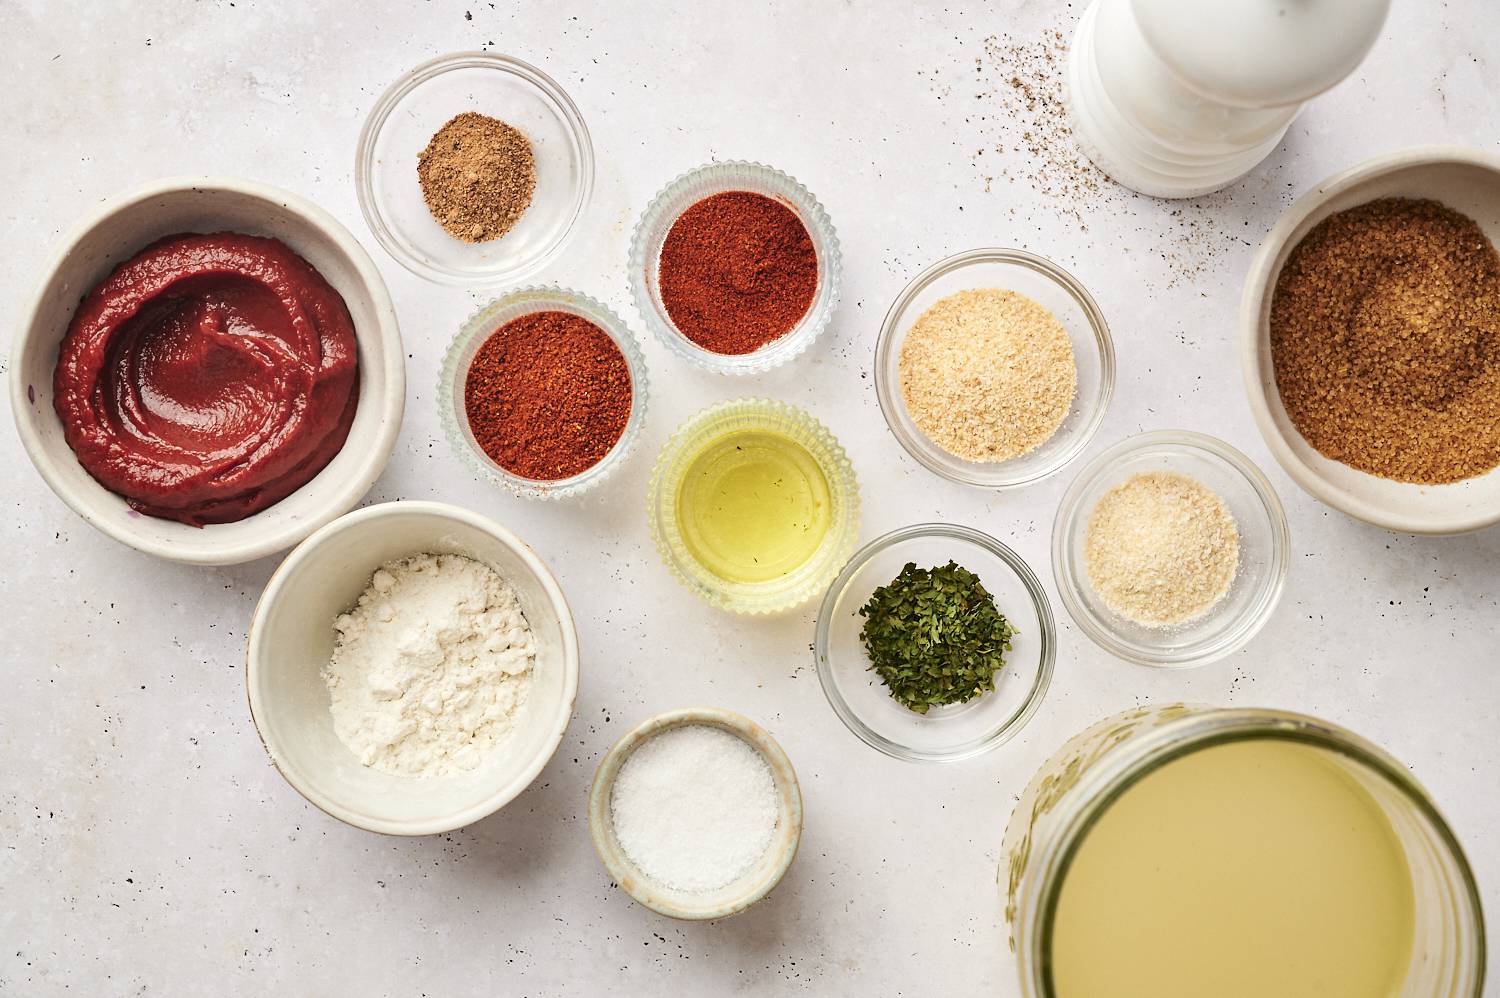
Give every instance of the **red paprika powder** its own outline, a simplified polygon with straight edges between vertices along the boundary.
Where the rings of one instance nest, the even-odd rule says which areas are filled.
[[[660,258],[658,284],[663,305],[678,330],[700,347],[718,354],[749,354],[781,338],[793,329],[811,307],[818,283],[818,259],[810,235],[795,211],[776,199],[748,191],[731,191],[710,196],[692,205],[677,218],[665,239]]]
[[[464,399],[467,421],[482,450],[504,469],[526,479],[554,481],[577,476],[603,459],[623,434],[633,404],[632,383],[625,356],[607,333],[583,317],[560,311],[540,311],[516,318],[493,332],[474,355],[465,382]]]

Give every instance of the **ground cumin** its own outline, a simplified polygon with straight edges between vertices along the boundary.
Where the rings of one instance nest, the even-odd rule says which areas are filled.
[[[1288,415],[1303,437],[1323,455],[1374,475],[1415,483],[1447,483],[1479,475],[1500,464],[1500,258],[1474,221],[1434,201],[1387,198],[1338,213],[1316,225],[1294,249],[1278,277],[1270,315],[1271,346],[1277,386]]]
[[[451,119],[438,130],[418,157],[418,176],[424,199],[434,219],[453,237],[473,244],[501,238],[513,227],[531,203],[537,181],[532,147],[525,134],[503,121],[474,112],[464,112]]]
[[[627,361],[618,347],[602,329],[582,317],[561,311],[542,311],[521,316],[496,330],[476,352],[465,379],[464,396],[466,418],[480,447],[501,467],[526,479],[555,481],[576,476],[604,459],[622,435],[632,409],[632,384]]]

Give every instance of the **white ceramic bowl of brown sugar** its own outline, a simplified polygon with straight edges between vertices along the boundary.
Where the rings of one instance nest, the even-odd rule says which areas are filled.
[[[1242,302],[1241,319],[1243,371],[1252,414],[1275,459],[1298,484],[1317,499],[1356,518],[1390,530],[1419,534],[1451,534],[1475,530],[1500,522],[1500,467],[1460,481],[1443,484],[1416,483],[1382,478],[1324,455],[1303,436],[1286,408],[1278,384],[1272,349],[1271,314],[1279,277],[1295,249],[1315,226],[1337,213],[1383,198],[1431,199],[1473,220],[1492,243],[1500,247],[1500,156],[1462,147],[1428,146],[1408,149],[1376,158],[1331,177],[1297,200],[1270,231],[1251,265]]]

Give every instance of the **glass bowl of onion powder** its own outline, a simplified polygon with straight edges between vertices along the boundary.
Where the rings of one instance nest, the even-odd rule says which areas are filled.
[[[1287,574],[1290,540],[1286,516],[1272,485],[1248,457],[1222,441],[1205,434],[1174,430],[1138,434],[1104,451],[1083,468],[1064,495],[1054,522],[1051,554],[1060,598],[1081,629],[1102,648],[1123,659],[1145,665],[1179,668],[1201,665],[1231,654],[1251,639],[1266,623],[1280,599]]]
[[[916,276],[902,291],[888,311],[876,342],[874,372],[878,402],[894,437],[911,456],[930,471],[956,482],[989,489],[1017,488],[1051,475],[1081,453],[1101,424],[1113,391],[1115,363],[1112,341],[1101,311],[1083,285],[1060,266],[1038,255],[1015,249],[981,248],[940,260]]]

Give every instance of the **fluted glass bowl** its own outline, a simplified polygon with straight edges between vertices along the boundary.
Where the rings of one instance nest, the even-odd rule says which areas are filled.
[[[1249,458],[1220,439],[1190,431],[1157,431],[1131,437],[1101,453],[1080,471],[1061,501],[1053,526],[1052,555],[1055,582],[1064,604],[1079,627],[1102,648],[1121,658],[1144,665],[1179,668],[1201,665],[1229,655],[1250,640],[1265,624],[1282,596],[1288,567],[1290,539],[1285,512],[1270,482]],[[1204,614],[1172,628],[1145,627],[1109,609],[1088,578],[1085,551],[1087,526],[1096,504],[1112,488],[1138,473],[1154,471],[1177,472],[1196,480],[1219,495],[1234,520],[1239,534],[1239,564],[1227,594]]]
[[[941,260],[918,275],[903,290],[887,313],[876,344],[874,366],[877,398],[888,425],[901,446],[924,467],[952,481],[990,489],[1003,489],[1030,484],[1057,471],[1081,453],[1101,424],[1114,389],[1115,361],[1111,337],[1100,309],[1084,287],[1065,270],[1043,257],[1016,249],[975,249]],[[1002,462],[974,462],[946,452],[930,439],[915,423],[908,411],[901,387],[899,368],[901,348],[912,325],[935,301],[961,291],[988,288],[1011,290],[1027,296],[1050,311],[1064,327],[1072,345],[1077,371],[1077,387],[1069,411],[1055,433],[1033,450]]]
[[[871,542],[854,555],[828,589],[818,614],[813,647],[816,670],[830,705],[849,730],[867,744],[892,757],[913,761],[938,762],[962,760],[992,750],[1013,737],[1034,715],[1051,681],[1057,641],[1050,603],[1036,575],[1014,551],[996,539],[970,527],[930,522],[902,528]],[[860,636],[864,618],[858,613],[877,588],[889,584],[909,561],[921,568],[941,567],[951,559],[978,576],[1016,632],[993,689],[965,703],[934,707],[925,714],[915,713],[894,700],[870,664]]]
[[[815,597],[839,571],[854,547],[858,535],[859,497],[854,471],[841,445],[822,424],[795,406],[768,399],[749,398],[720,403],[702,411],[683,424],[666,443],[655,466],[649,488],[648,507],[652,535],[660,555],[682,583],[714,607],[742,614],[767,614],[788,611]],[[824,474],[830,497],[829,527],[818,549],[801,565],[779,577],[764,582],[736,582],[717,575],[692,556],[678,521],[678,499],[681,485],[697,458],[714,442],[739,431],[759,431],[784,436],[804,448]]]
[[[802,184],[780,171],[755,163],[734,161],[707,165],[680,175],[655,196],[636,225],[629,253],[628,276],[632,297],[646,325],[671,351],[703,369],[724,374],[750,374],[763,372],[788,361],[805,351],[827,326],[839,299],[841,256],[836,232],[824,208]],[[671,228],[683,211],[707,197],[730,191],[748,191],[775,199],[793,210],[809,233],[818,258],[819,278],[813,300],[805,316],[787,334],[751,353],[735,355],[714,353],[694,343],[677,329],[661,300],[658,277],[661,249]]]
[[[501,485],[520,497],[543,499],[571,498],[598,484],[630,455],[644,424],[648,400],[648,379],[646,365],[636,340],[621,318],[605,305],[577,292],[553,286],[516,289],[480,308],[462,326],[449,347],[439,378],[438,390],[440,418],[446,435],[455,452],[480,476]],[[465,412],[465,389],[469,368],[478,350],[497,329],[522,316],[540,311],[560,311],[580,316],[604,331],[624,355],[631,379],[632,399],[630,415],[618,441],[601,460],[576,476],[555,480],[528,479],[506,470],[486,453],[475,438]]]

